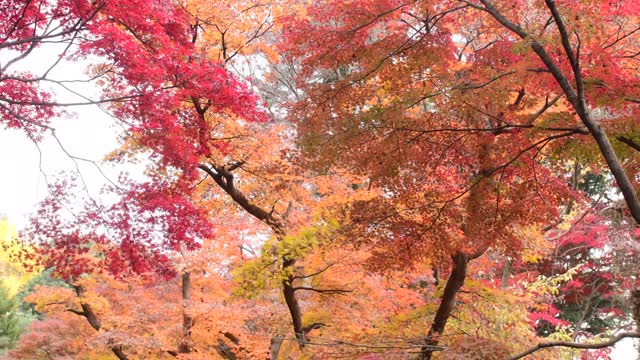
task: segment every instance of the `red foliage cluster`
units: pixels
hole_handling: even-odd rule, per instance
[[[75,0],[51,3],[44,1],[27,1],[23,5],[7,9],[0,25],[0,34],[5,35],[0,47],[28,52],[50,37],[58,41],[76,42],[79,46],[72,56],[79,57],[95,55],[105,63],[93,69],[105,86],[103,102],[111,102],[113,112],[131,134],[136,134],[133,142],[150,152],[150,158],[164,176],[159,175],[145,183],[128,182],[126,191],[113,190],[120,200],[109,206],[91,203],[70,221],[64,220],[62,202],[71,192],[69,183],[61,183],[52,188],[49,198],[43,202],[33,224],[32,233],[44,244],[40,248],[48,266],[54,266],[59,274],[66,278],[73,278],[92,269],[88,254],[100,254],[107,268],[114,274],[129,271],[140,273],[154,271],[171,275],[165,251],[191,250],[198,247],[198,241],[211,235],[211,226],[204,211],[192,203],[193,182],[197,179],[197,168],[202,158],[225,149],[225,143],[210,144],[210,126],[203,115],[205,111],[230,112],[248,121],[263,121],[265,117],[253,92],[231,74],[218,62],[199,52],[194,45],[197,34],[185,9],[171,2],[161,1],[114,1],[96,2]],[[35,142],[49,129],[48,121],[57,114],[56,103],[48,93],[39,89],[41,79],[23,72],[0,77],[0,117],[6,126],[24,129]],[[53,23],[59,24],[60,30],[52,33],[42,29]],[[44,31],[42,36],[36,35],[38,30]]]

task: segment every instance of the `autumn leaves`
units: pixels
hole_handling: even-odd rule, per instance
[[[314,357],[430,358],[440,350],[459,357],[471,354],[464,339],[473,338],[487,358],[514,353],[537,341],[533,329],[543,324],[539,317],[529,325],[527,316],[553,301],[553,288],[532,292],[535,275],[558,276],[535,266],[542,259],[569,261],[551,256],[556,246],[548,235],[556,226],[580,221],[596,207],[577,183],[597,171],[611,171],[635,220],[638,151],[613,151],[620,146],[634,147],[637,138],[636,109],[637,72],[633,67],[637,19],[618,8],[593,2],[588,4],[521,1],[509,7],[487,1],[331,1],[320,4],[235,1],[213,4],[200,0],[178,5],[163,1],[79,3],[78,11],[65,32],[45,35],[80,44],[77,56],[99,55],[101,64],[92,68],[104,86],[104,103],[123,129],[123,144],[109,160],[119,164],[133,160],[146,169],[142,179],[121,178],[108,187],[109,201],[91,199],[71,218],[60,214],[74,200],[66,185],[55,187],[34,221],[31,233],[39,238],[40,261],[75,286],[76,293],[45,312],[50,318],[68,322],[70,313],[84,317],[92,327],[81,334],[121,359],[153,357],[291,358]],[[22,127],[37,141],[33,120],[26,115],[44,118],[57,107],[37,103],[37,79],[0,80],[7,87],[17,80],[31,99],[4,100],[3,123]],[[7,29],[7,37],[40,47],[43,39]],[[585,75],[602,77],[607,89],[585,86]],[[582,323],[557,322],[552,329],[567,334],[560,324],[579,330]],[[131,303],[136,295],[157,306],[144,308]],[[54,294],[43,288],[33,296],[41,302]],[[75,356],[101,353],[79,345]],[[634,224],[625,214],[618,220],[622,227]],[[126,316],[118,316],[117,306],[129,306]],[[32,16],[32,7],[24,4],[24,17]],[[574,266],[594,266],[594,258]],[[16,12],[13,27],[23,26]],[[40,15],[61,22],[54,13]]]

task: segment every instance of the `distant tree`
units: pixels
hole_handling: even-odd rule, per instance
[[[9,295],[9,292],[7,288],[2,286],[0,289],[0,350],[5,351],[14,346],[21,332],[20,320],[18,314],[18,303],[14,297]]]

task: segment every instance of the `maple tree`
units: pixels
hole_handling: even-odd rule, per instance
[[[148,93],[130,96],[130,101],[115,107],[114,112],[123,122],[130,118],[141,121],[140,128],[130,123],[130,139],[133,147],[154,151],[160,160],[160,169],[155,169],[154,181],[139,185],[128,183],[131,188],[121,202],[106,208],[87,208],[77,218],[82,219],[83,227],[107,226],[117,233],[116,238],[120,246],[113,249],[104,235],[83,233],[73,229],[75,223],[66,229],[56,217],[61,203],[60,198],[45,201],[39,218],[35,223],[33,234],[53,239],[52,243],[40,247],[41,255],[45,256],[47,265],[55,267],[57,273],[74,283],[78,277],[100,267],[107,267],[115,276],[121,276],[128,266],[134,272],[143,273],[151,269],[171,277],[172,271],[166,267],[168,258],[158,253],[165,251],[193,250],[200,246],[192,240],[209,236],[208,221],[203,218],[204,213],[192,207],[186,197],[193,191],[189,188],[195,180],[194,171],[196,166],[214,173],[212,177],[218,181],[219,173],[229,170],[222,167],[209,169],[204,165],[198,165],[199,157],[210,156],[212,149],[225,154],[226,141],[212,141],[211,149],[205,134],[212,133],[221,122],[210,121],[204,117],[208,109],[221,110],[225,95],[217,84],[224,83],[225,79],[214,79],[215,99],[206,99],[208,81],[203,78],[185,85],[178,78],[174,81],[180,85],[166,86],[166,79],[170,77],[165,71],[176,71],[173,76],[196,76],[198,65],[190,58],[187,67],[181,69],[173,62],[169,63],[171,69],[165,69],[163,59],[157,59],[152,43],[153,36],[167,36],[162,31],[171,29],[161,28],[159,33],[146,33],[150,41],[142,40],[135,21],[147,18],[137,12],[133,18],[126,18],[134,14],[124,12],[125,19],[110,19],[91,31],[99,38],[87,44],[83,51],[91,53],[96,49],[98,54],[111,60],[109,71],[116,74],[115,67],[122,71],[123,81],[115,75],[108,75],[109,92],[121,92],[126,88],[152,87]],[[133,212],[157,223],[160,212],[174,210],[174,206],[181,208],[183,213],[176,218],[166,212],[162,222],[176,238],[168,239],[167,247],[154,250],[155,246],[150,244],[152,231],[137,226],[145,222],[130,223]],[[276,222],[271,214],[252,204],[229,182],[230,176],[226,173],[224,182],[219,183],[236,201],[281,234],[283,225]],[[209,52],[207,48],[194,48],[194,43],[198,38],[198,31],[205,25],[212,25],[197,12],[190,42],[176,44],[175,49],[167,47],[163,41],[163,52],[172,62],[189,50]],[[290,279],[281,281],[291,313],[296,336],[302,337],[301,315]],[[102,326],[90,304],[84,303],[78,314],[84,316],[95,330],[100,330]],[[160,111],[153,109],[154,120],[134,117],[146,106],[153,106],[159,102],[168,107]],[[189,301],[190,275],[188,271],[182,274],[183,300]],[[221,65],[212,62],[205,65],[207,80],[212,75],[210,70],[219,70],[221,76],[225,74]],[[105,259],[97,264],[88,256],[88,251],[105,251]],[[189,117],[198,124],[179,123],[179,127],[196,133],[182,134],[170,121],[183,121]],[[164,181],[166,168],[179,173],[178,181]],[[56,198],[69,191],[69,183],[61,183],[54,192]],[[185,311],[184,320],[185,338],[189,336],[192,321]],[[252,101],[250,97],[243,98],[243,93],[236,92],[229,99],[240,102]],[[230,106],[236,113],[252,120],[253,113],[244,113],[236,106]],[[102,53],[108,46],[101,42],[115,41],[116,49],[110,48],[109,53]],[[125,358],[120,345],[111,348],[119,358]],[[85,290],[83,286],[74,285],[77,295],[82,298]],[[166,100],[172,96],[178,109],[172,109]],[[171,132],[175,143],[167,144],[166,132]],[[131,207],[130,200],[141,193],[142,198]],[[178,352],[190,352],[189,345],[181,345]],[[172,200],[167,198],[167,192],[184,194],[175,196]],[[287,259],[284,268],[291,267],[295,259]],[[190,86],[200,86],[205,93],[198,93]],[[154,89],[169,90],[157,97]],[[141,67],[140,58],[146,56],[149,61]],[[184,221],[189,217],[195,218],[190,227]],[[201,144],[193,148],[191,141],[195,139]],[[191,109],[181,106],[184,101],[189,102]],[[163,134],[162,139],[152,133],[158,131]],[[125,62],[135,57],[137,64]],[[222,48],[228,48],[222,35]],[[158,30],[146,28],[143,24],[141,31]],[[148,65],[157,62],[156,70]],[[143,248],[139,241],[148,241]],[[225,62],[233,57],[224,55]],[[172,91],[179,86],[182,92]],[[228,112],[221,117],[233,116]],[[220,24],[214,24],[219,32]],[[172,41],[181,40],[173,36]]]
[[[194,180],[199,153],[210,151],[203,147],[207,131],[204,119],[193,114],[206,108],[227,110],[252,121],[261,120],[261,114],[255,110],[255,97],[216,61],[197,56],[192,39],[197,33],[184,9],[171,3],[142,1],[138,3],[124,2],[91,3],[87,2],[60,2],[62,8],[28,2],[16,8],[14,16],[5,25],[7,39],[18,37],[16,41],[8,41],[3,45],[11,50],[24,43],[29,44],[14,60],[23,59],[45,39],[56,38],[68,43],[67,51],[74,44],[74,56],[97,55],[106,62],[93,68],[94,76],[106,84],[104,98],[97,102],[115,102],[113,113],[131,132],[144,135],[135,138],[136,144],[151,149],[161,161],[161,168],[180,173],[183,180],[174,182],[160,176],[147,183],[138,184],[130,182],[121,202],[101,208],[88,206],[77,218],[82,228],[63,227],[57,217],[64,194],[70,194],[70,189],[63,183],[52,189],[52,198],[44,203],[39,222],[33,227],[39,238],[49,238],[53,241],[38,248],[47,266],[53,266],[57,274],[73,284],[77,296],[83,299],[84,287],[75,283],[78,278],[98,267],[107,267],[116,277],[130,270],[137,274],[153,270],[167,276],[173,275],[163,251],[197,248],[194,237],[203,238],[210,233],[209,224],[201,211],[194,208],[187,199],[192,190],[189,183]],[[153,242],[153,230],[131,221],[136,212],[154,222],[159,220],[172,235],[159,249]],[[28,111],[31,104],[38,118],[48,119],[56,114],[52,112],[40,113],[66,104],[28,99],[9,101],[22,111]],[[12,127],[22,127],[34,141],[40,140],[27,125],[35,125],[24,115],[12,111],[2,118]],[[89,303],[82,303],[77,315],[82,315],[96,331],[102,328],[98,315]],[[116,245],[109,243],[106,236],[80,230],[90,228],[91,223],[115,230]],[[48,70],[43,76],[4,80],[8,82],[20,81],[30,86],[37,86],[39,81],[47,81]],[[103,251],[104,260],[97,264],[87,255],[93,245],[93,251]],[[62,32],[47,33],[47,26],[38,22],[48,20],[56,27],[60,21]],[[121,345],[110,346],[116,356],[126,358]],[[22,39],[25,30],[13,31],[31,26],[36,35]],[[38,131],[49,130],[55,136],[52,128],[45,124],[35,124]],[[192,110],[184,109],[181,104],[186,101],[194,104]],[[144,196],[130,208],[129,199]],[[39,6],[53,12],[44,14],[37,12]],[[76,19],[83,26],[71,26]],[[92,10],[90,17],[84,15],[87,10]],[[43,35],[36,34],[42,25]],[[78,12],[69,11],[64,6],[71,7]],[[181,215],[174,216],[172,211],[178,211]],[[108,214],[109,219],[98,214]]]
[[[568,234],[559,239],[557,247],[554,251],[553,258],[547,259],[539,264],[542,269],[541,273],[549,277],[553,273],[563,274],[572,269],[575,272],[567,283],[560,286],[559,291],[560,298],[553,304],[559,308],[560,316],[556,321],[569,321],[574,324],[576,328],[574,338],[580,335],[582,331],[597,335],[611,326],[608,322],[623,314],[619,307],[621,307],[620,300],[615,298],[614,289],[622,283],[624,278],[610,270],[613,265],[612,254],[608,254],[602,249],[609,241],[605,238],[607,229],[606,225],[598,225],[594,218],[584,219]],[[605,314],[609,312],[614,315],[613,319]]]
[[[637,3],[527,1],[495,4],[487,0],[281,2],[273,5],[256,2],[78,1],[5,3],[9,15],[0,26],[4,39],[0,46],[13,56],[0,73],[0,112],[4,126],[24,130],[35,143],[55,132],[49,123],[67,104],[56,102],[43,83],[65,84],[48,77],[8,70],[50,40],[66,44],[58,59],[97,59],[88,71],[104,91],[99,99],[84,98],[80,103],[103,104],[124,128],[121,146],[106,158],[113,164],[136,164],[146,170],[139,176],[124,173],[106,187],[107,200],[85,197],[81,178],[64,178],[53,184],[26,234],[37,252],[18,251],[26,266],[43,265],[68,283],[67,287],[40,287],[27,297],[46,318],[33,324],[11,356],[47,357],[32,350],[35,344],[58,356],[137,358],[336,358],[406,358],[417,352],[419,358],[520,358],[549,347],[599,349],[638,333],[626,332],[602,344],[578,342],[624,326],[622,306],[614,304],[616,286],[635,289],[637,276],[619,253],[634,254],[640,210],[638,200],[637,51]],[[620,209],[614,222],[590,202],[591,191],[577,186],[581,165],[613,177],[627,207],[608,201],[608,207]],[[617,190],[600,180],[600,197]],[[537,331],[553,339],[535,346]]]
[[[284,49],[301,62],[307,98],[299,104],[303,143],[316,158],[320,167],[340,163],[366,173],[383,194],[372,206],[357,209],[381,214],[361,221],[371,239],[371,225],[380,217],[386,224],[375,230],[375,238],[389,239],[381,242],[384,261],[378,267],[398,266],[397,261],[412,256],[440,260],[452,255],[451,271],[440,305],[427,336],[427,344],[438,344],[434,336],[443,333],[455,298],[466,277],[468,261],[491,249],[512,252],[522,246],[522,239],[505,237],[512,228],[499,223],[501,219],[514,228],[553,223],[553,211],[577,194],[554,180],[564,163],[563,154],[571,146],[589,152],[584,135],[592,135],[624,197],[631,215],[638,221],[638,201],[632,181],[638,154],[632,151],[622,152],[628,165],[624,170],[605,132],[629,132],[617,136],[619,143],[633,147],[634,120],[634,90],[634,53],[621,45],[633,38],[636,23],[627,14],[635,5],[606,8],[609,22],[582,24],[578,19],[593,19],[584,10],[602,12],[601,4],[563,4],[559,11],[554,2],[526,2],[496,6],[488,1],[432,1],[403,3],[391,2],[363,2],[356,6],[342,2],[321,3],[308,9],[306,17],[291,18]],[[608,86],[585,86],[584,76],[603,76],[607,73],[615,79],[599,79]],[[620,100],[596,108],[608,94]],[[439,240],[461,232],[458,242]],[[421,357],[430,359],[433,353],[425,346]],[[533,187],[538,194],[528,198],[523,194]],[[603,33],[612,42],[602,44]]]

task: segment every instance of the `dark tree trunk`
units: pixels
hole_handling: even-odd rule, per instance
[[[272,211],[268,211],[252,203],[239,189],[235,187],[234,178],[232,171],[233,165],[229,168],[204,165],[200,165],[199,168],[207,173],[234,201],[237,204],[254,217],[268,225],[273,231],[278,239],[281,240],[286,236],[286,228],[284,223],[274,216]],[[295,336],[301,347],[304,346],[304,333],[302,329],[302,312],[296,296],[293,284],[294,276],[290,277],[282,281],[282,290],[292,322]],[[297,259],[291,259],[284,257],[282,265],[283,272],[288,272],[294,265]]]
[[[82,311],[70,309],[70,311],[78,315],[85,317],[90,325],[98,332],[101,328],[101,324],[96,314],[90,305],[86,303],[81,303]],[[119,360],[128,360],[128,358],[125,354],[123,350],[121,344],[116,346],[112,346],[110,349]],[[77,285],[72,285],[76,293],[79,298],[83,296],[85,292],[84,287]]]
[[[455,301],[457,293],[464,283],[466,277],[469,257],[463,253],[459,252],[452,256],[453,263],[451,273],[446,283],[442,298],[431,327],[425,340],[425,346],[422,347],[418,359],[423,360],[430,360],[434,351],[437,346],[439,341],[437,337],[444,332],[447,322],[451,314]]]
[[[302,326],[302,313],[297,299],[295,295],[295,289],[292,284],[293,276],[290,276],[282,282],[283,290],[283,294],[290,314],[292,319],[292,323],[296,339],[299,341],[299,345],[303,348],[305,340],[305,335]],[[295,264],[295,260],[291,259],[283,261],[283,269],[286,270],[290,268]]]

